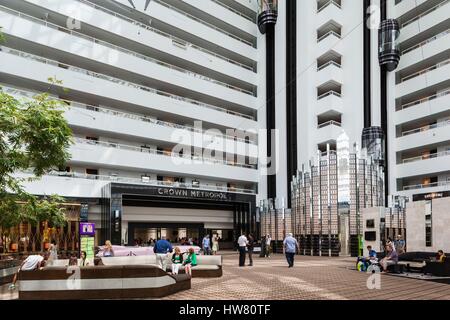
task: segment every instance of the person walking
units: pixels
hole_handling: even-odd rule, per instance
[[[283,242],[283,251],[286,257],[289,267],[290,268],[294,266],[294,259],[296,251],[296,249],[300,250],[297,240],[293,237],[292,233],[288,233],[286,237]]]
[[[53,261],[58,259],[58,247],[55,240],[52,240],[49,250],[49,261]]]
[[[271,244],[272,239],[271,238],[270,234],[268,234],[265,239],[265,256],[270,258]]]
[[[249,234],[248,237],[248,242],[247,246],[249,261],[249,265],[247,266],[253,266],[253,262],[252,255],[253,253],[255,240],[252,234]]]
[[[238,238],[239,254],[239,267],[243,267],[245,266],[246,250],[248,243],[247,237],[243,234]]]
[[[171,244],[168,240],[167,241],[165,236],[163,236],[162,239],[157,241],[153,249],[155,254],[156,254],[156,260],[160,268],[164,270],[165,271],[167,270],[168,256],[169,253],[172,253],[173,249]]]
[[[402,235],[398,234],[400,235],[397,235],[397,239],[394,241],[394,245],[395,249],[396,250],[398,255],[402,254],[406,251],[405,249],[405,245],[406,245],[404,240],[402,239]]]
[[[206,235],[203,239],[202,244],[202,248],[205,256],[206,255],[210,255],[211,253],[210,240],[209,235]]]

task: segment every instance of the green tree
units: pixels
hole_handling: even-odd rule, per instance
[[[5,231],[21,222],[28,222],[34,224],[39,221],[46,221],[55,226],[62,226],[65,222],[65,214],[62,205],[63,199],[55,195],[44,198],[40,198],[30,194],[23,187],[24,182],[38,179],[50,171],[64,167],[69,157],[68,149],[72,141],[72,132],[64,116],[65,104],[51,98],[48,93],[37,94],[31,99],[19,100],[8,94],[0,87],[0,227]],[[31,178],[19,178],[16,173],[25,171],[31,174]],[[62,83],[49,77],[50,87]]]

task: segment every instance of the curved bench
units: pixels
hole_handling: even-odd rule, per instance
[[[172,276],[155,266],[149,265],[141,265],[123,266],[90,266],[78,268],[79,274],[74,273],[73,269],[61,266],[54,266],[46,267],[42,270],[28,271],[21,271],[19,275],[19,299],[61,299],[65,300],[72,299],[119,299],[142,298],[160,298],[182,290],[187,290],[191,288],[190,278],[184,275]]]

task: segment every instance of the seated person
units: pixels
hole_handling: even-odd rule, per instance
[[[179,247],[175,247],[174,252],[174,253],[172,256],[172,274],[177,275],[179,271],[180,266],[182,266],[183,262],[183,256]]]
[[[357,262],[357,267],[358,271],[365,271],[370,265],[371,264],[377,264],[378,262],[377,256],[377,252],[371,248],[373,247],[369,245],[367,248],[369,254],[368,257],[358,257]]]
[[[42,270],[45,265],[45,264],[49,257],[49,255],[47,252],[43,254],[33,255],[28,256],[21,264],[18,270],[14,276],[12,284],[9,287],[10,291],[16,288],[15,284],[16,284],[20,271]]]
[[[387,252],[386,257],[382,259],[381,258],[380,264],[383,270],[383,272],[387,272],[387,270],[388,266],[392,265],[396,265],[398,262],[398,255],[396,251],[391,243],[390,243],[386,245]]]
[[[443,251],[444,250],[439,250],[436,256],[436,262],[440,262],[441,263],[445,262],[446,257]]]
[[[72,253],[71,258],[70,256],[68,266],[77,266],[78,264],[78,259],[75,253]]]
[[[187,274],[192,277],[192,272],[191,268],[197,265],[197,260],[194,248],[190,247],[192,248],[189,248],[187,258],[184,260],[183,265],[185,266],[186,274]]]

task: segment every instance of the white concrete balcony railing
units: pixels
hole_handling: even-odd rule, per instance
[[[253,43],[241,38],[222,29],[203,20],[185,12],[167,3],[157,0],[152,0],[156,3],[172,10],[189,18],[206,26],[224,34],[232,38],[252,47],[254,47]]]
[[[333,120],[332,120],[325,122],[321,124],[319,124],[317,128],[319,129],[333,125],[334,126],[341,127],[342,125],[341,123]]]
[[[336,6],[337,8],[341,9],[341,5],[335,0],[331,0],[325,3],[320,7],[317,9],[317,13],[319,13],[329,6],[332,5]]]
[[[405,191],[409,190],[426,189],[430,188],[443,187],[450,186],[450,181],[441,181],[443,182],[438,182],[426,184],[420,184],[404,186],[403,189]]]
[[[176,37],[172,35],[142,23],[142,22],[135,20],[106,8],[88,1],[86,0],[76,0],[91,7],[109,14],[120,19],[147,30],[158,34],[172,40],[174,44],[183,47],[189,46],[189,47],[203,52],[226,61],[233,64],[241,67],[251,71],[254,71],[252,67],[241,63],[206,49]]]
[[[141,59],[154,63],[185,74],[194,78],[203,80],[237,91],[250,95],[254,95],[252,91],[246,90],[205,76],[182,68],[156,59],[113,44],[78,32],[70,29],[65,28],[42,19],[37,18],[12,9],[0,6],[0,11],[6,12],[25,19],[45,26],[89,41],[95,44],[103,45],[107,47],[135,57]]]
[[[320,100],[330,96],[341,97],[341,94],[333,90],[331,90],[318,96],[318,100]]]
[[[318,100],[316,114],[318,115],[323,114],[329,111],[334,111],[338,113],[343,114],[344,112],[344,108],[342,98],[334,94],[330,94]]]
[[[406,109],[410,107],[412,107],[416,105],[422,104],[426,102],[431,101],[435,99],[440,98],[449,94],[450,94],[450,89],[449,89],[442,92],[420,99],[401,105],[400,109],[398,110],[397,111]]]
[[[246,168],[253,169],[257,169],[257,164],[246,164],[238,163],[230,161],[211,158],[203,157],[192,155],[184,155],[177,153],[166,151],[160,151],[153,149],[149,147],[141,147],[110,142],[92,140],[80,138],[75,137],[74,141],[76,145],[93,145],[106,148],[111,148],[142,153],[149,153],[154,155],[158,155],[165,156],[171,158],[179,158],[188,159],[194,161],[200,161],[204,163],[213,164],[218,164],[236,167]]]
[[[76,72],[92,77],[101,79],[125,86],[149,92],[167,97],[173,99],[193,104],[199,106],[237,116],[252,120],[254,120],[254,117],[244,114],[198,101],[184,97],[179,96],[159,90],[113,77],[108,75],[102,74],[81,68],[45,58],[10,48],[1,46],[0,48],[3,52],[31,60]]]
[[[320,86],[325,83],[328,82],[333,81],[331,82],[342,84],[343,82],[343,71],[340,64],[337,63],[333,61],[329,61],[317,69],[316,84],[316,86]]]
[[[243,13],[231,7],[220,1],[216,0],[209,0],[225,8],[242,17],[254,23],[255,23],[255,19],[254,19]]]
[[[168,128],[181,129],[193,132],[206,133],[192,126],[182,125],[176,123],[164,121],[152,118],[148,116],[136,113],[126,112],[91,105],[63,99],[54,99],[65,103],[72,108],[91,111],[118,117],[135,120],[158,125],[163,126]],[[13,96],[20,97],[32,98],[37,93],[35,93],[6,86],[0,85],[5,92]],[[233,136],[227,135],[223,135],[222,138],[227,139],[233,140],[249,144],[258,145],[255,141],[240,138]]]
[[[442,157],[450,156],[450,150],[448,151],[440,152],[431,154],[414,157],[403,159],[402,163],[404,164],[409,163],[420,161],[422,161],[439,158]]]
[[[403,28],[416,21],[424,17],[430,13],[436,10],[450,2],[450,0],[444,0],[444,1],[422,13],[411,19],[403,23],[402,23],[401,27]]]
[[[201,184],[195,185],[191,183],[175,182],[152,180],[148,176],[143,176],[141,179],[128,177],[100,175],[94,175],[71,172],[66,172],[52,171],[45,175],[45,176],[75,179],[81,179],[90,180],[111,182],[128,184],[132,184],[152,186],[170,187],[179,188],[188,188],[192,189],[201,190],[221,192],[237,193],[252,194],[256,194],[255,190],[250,189],[236,188],[231,188],[216,186],[206,186]]]
[[[444,37],[450,33],[450,29],[448,29],[444,31],[419,43],[403,50],[402,50],[401,54],[404,55],[414,50],[422,47],[430,43],[443,37]]]
[[[323,35],[317,39],[317,41],[318,43],[330,36],[333,36],[339,39],[341,39],[341,35],[331,30],[331,31],[328,32]]]
[[[422,75],[427,74],[427,73],[450,64],[450,59],[448,59],[443,61],[425,69],[418,71],[412,74],[402,78],[401,79],[400,83],[410,80],[414,78]]]
[[[424,126],[419,128],[410,130],[403,132],[402,131],[402,136],[406,136],[417,133],[423,132],[434,129],[450,125],[450,120],[445,121],[441,122],[431,125]]]

